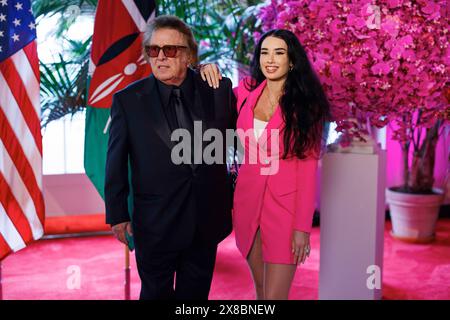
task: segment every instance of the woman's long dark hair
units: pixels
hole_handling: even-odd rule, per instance
[[[283,133],[283,142],[286,147],[281,158],[285,159],[289,156],[295,156],[301,159],[306,158],[312,150],[315,155],[319,155],[325,139],[324,128],[326,121],[331,120],[330,111],[330,107],[328,101],[320,83],[308,59],[305,51],[295,34],[287,30],[280,29],[276,29],[267,32],[261,37],[256,47],[250,68],[251,78],[244,82],[248,90],[253,90],[266,79],[260,68],[260,57],[262,42],[268,37],[275,37],[283,40],[287,43],[289,61],[294,67],[289,71],[280,100],[280,105],[285,125]]]

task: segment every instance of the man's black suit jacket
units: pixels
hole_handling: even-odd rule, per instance
[[[216,245],[231,233],[231,187],[225,163],[208,165],[204,164],[193,166],[187,164],[175,165],[171,159],[171,149],[177,142],[171,142],[171,134],[158,93],[156,79],[152,76],[136,82],[115,94],[113,100],[106,166],[105,187],[106,222],[112,225],[130,221],[127,202],[129,191],[128,160],[130,164],[134,207],[132,214],[132,224],[136,248],[160,252],[178,250],[188,247],[191,243],[195,233],[207,244]],[[221,129],[225,142],[225,129],[235,129],[236,117],[235,99],[231,82],[227,77],[222,80],[218,89],[211,88],[194,72],[195,100],[190,111],[194,121],[202,121],[203,131],[209,128]]]

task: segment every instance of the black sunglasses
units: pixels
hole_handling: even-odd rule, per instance
[[[186,46],[172,45],[166,45],[162,47],[160,47],[156,45],[152,45],[148,46],[145,46],[145,50],[148,56],[154,58],[154,57],[158,57],[160,50],[162,49],[165,56],[166,57],[172,58],[176,56],[179,49],[184,49],[188,48]]]

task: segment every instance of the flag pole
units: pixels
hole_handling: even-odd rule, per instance
[[[2,282],[2,263],[0,260],[0,300],[3,300]]]
[[[125,296],[125,300],[130,300],[130,266],[129,253],[129,249],[127,245],[125,245],[125,282],[124,286]]]

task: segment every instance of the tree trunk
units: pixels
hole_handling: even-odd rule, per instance
[[[434,175],[435,155],[438,139],[438,135],[437,133],[438,129],[436,126],[426,130],[426,136],[422,146],[419,151],[414,152],[412,165],[408,183],[408,187],[412,193],[432,193],[432,190],[434,182]]]
[[[402,153],[403,171],[403,183],[402,187],[403,191],[407,191],[408,190],[409,172],[409,142],[405,142],[407,143],[401,144]]]

